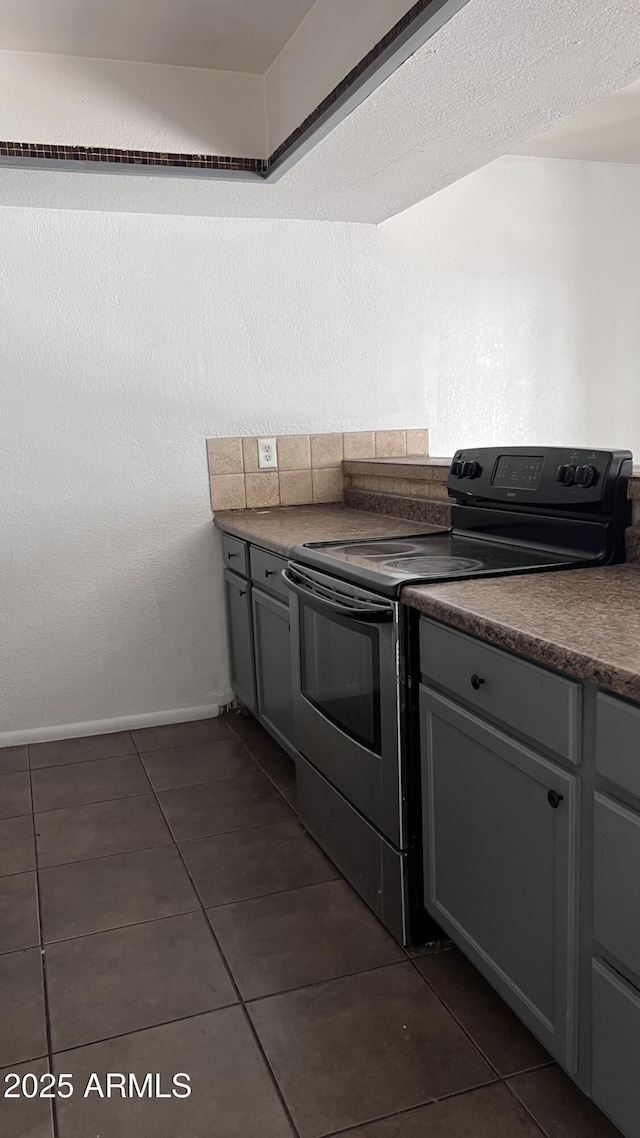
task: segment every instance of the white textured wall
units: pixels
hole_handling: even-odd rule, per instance
[[[314,5],[264,74],[268,129],[268,150],[271,154],[300,124],[411,7],[411,0],[348,0],[317,0]]]
[[[385,316],[381,338],[381,377],[397,390],[422,388],[428,400],[431,454],[450,455],[457,446],[537,443],[631,448],[640,462],[640,167],[550,159],[506,157],[379,226],[384,275],[381,309]]]
[[[132,716],[152,723],[173,718],[174,710],[195,714],[229,698],[219,555],[210,512],[204,438],[221,434],[369,428],[412,424],[408,408],[394,403],[378,385],[376,368],[375,227],[343,224],[155,217],[0,209],[0,337],[2,344],[0,412],[0,745],[19,738],[22,730],[41,737],[87,730],[85,723],[115,727]]]
[[[0,50],[0,138],[10,141],[254,157],[266,157],[266,133],[263,78],[259,75],[148,63]]]

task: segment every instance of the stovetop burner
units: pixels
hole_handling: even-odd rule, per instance
[[[394,570],[402,572],[409,572],[412,576],[452,576],[471,573],[483,570],[485,566],[482,560],[455,556],[444,556],[415,555],[385,560],[381,567],[383,571]]]

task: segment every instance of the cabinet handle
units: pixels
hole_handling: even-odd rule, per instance
[[[247,590],[246,589],[244,590],[239,590],[239,596],[242,597],[246,595]]]
[[[270,576],[274,575],[275,571],[265,570],[265,578],[269,578]]]
[[[551,789],[547,792],[547,799],[550,805],[553,809],[557,809],[561,801],[563,801],[564,796],[561,794]]]
[[[235,552],[227,552],[227,558],[230,559],[234,558],[235,557],[239,555]]]
[[[474,673],[471,677],[471,685],[474,690],[478,691],[485,682],[485,680]]]

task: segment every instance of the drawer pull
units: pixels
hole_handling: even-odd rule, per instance
[[[474,690],[478,691],[485,682],[485,680],[474,673],[471,677],[471,685]]]
[[[557,809],[564,797],[563,795],[551,789],[547,792],[547,799],[550,805],[553,809]]]

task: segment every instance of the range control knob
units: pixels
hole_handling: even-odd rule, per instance
[[[597,470],[591,464],[586,464],[578,468],[576,475],[576,480],[581,487],[586,488],[590,487],[596,482],[597,476]]]
[[[465,474],[466,478],[474,479],[480,476],[482,469],[478,461],[473,460],[464,464],[466,469]]]
[[[572,486],[575,480],[576,470],[575,464],[567,463],[559,467],[557,475],[557,481],[567,486]]]
[[[457,478],[462,477],[463,463],[457,460],[452,463],[450,472],[452,476]]]

